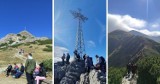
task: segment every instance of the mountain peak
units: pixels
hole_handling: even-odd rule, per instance
[[[21,36],[31,37],[34,37],[31,33],[26,30],[24,30],[19,33]]]

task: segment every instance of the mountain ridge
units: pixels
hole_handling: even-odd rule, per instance
[[[160,44],[148,38],[142,36],[136,35],[131,34],[130,32],[126,32],[121,30],[116,30],[114,31],[109,33],[108,36],[109,58],[109,66],[116,66],[120,67],[121,66],[125,66],[130,62],[134,62],[134,63],[146,56],[158,55],[156,56],[160,55]]]
[[[11,43],[9,44],[13,45],[21,43],[33,42],[37,40],[46,40],[49,38],[45,37],[36,37],[26,30],[24,30],[20,32],[16,34],[17,33],[10,33],[0,39],[0,44],[7,43]]]

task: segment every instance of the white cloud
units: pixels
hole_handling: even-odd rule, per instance
[[[147,21],[131,17],[132,16],[126,15],[110,14],[108,14],[108,28],[109,32],[111,32],[118,29],[126,31],[135,30],[150,36],[160,36],[160,31],[153,30],[153,28],[155,28],[160,27],[160,25],[156,23],[157,24],[152,24],[147,22]],[[150,30],[148,29],[151,28]]]
[[[160,31],[150,31],[146,29],[142,30],[137,30],[140,32],[150,36],[160,36]]]
[[[94,42],[90,40],[91,41],[87,41],[87,46],[90,47],[96,47],[96,46],[95,42]]]
[[[134,18],[128,15],[125,15],[121,17],[122,23],[123,23],[132,28],[142,28],[146,26],[146,21]]]
[[[141,29],[146,26],[146,21],[134,18],[130,17],[132,16],[126,15],[122,15],[108,14],[108,22],[109,32],[114,31],[114,30],[119,29],[127,31],[139,29]]]
[[[160,26],[160,24],[158,23],[153,23],[152,25],[151,23],[151,28],[159,28]]]

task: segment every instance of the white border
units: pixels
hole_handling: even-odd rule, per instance
[[[54,84],[54,0],[52,0],[52,84]]]
[[[107,57],[106,64],[107,68],[105,69],[107,70],[106,77],[107,79],[106,84],[108,84],[108,0],[106,0],[106,59]]]

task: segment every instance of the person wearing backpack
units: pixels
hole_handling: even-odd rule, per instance
[[[101,71],[105,73],[106,71],[106,62],[103,56],[100,57],[101,61],[100,66]]]
[[[90,67],[91,66],[90,62],[91,64],[90,57],[86,55],[85,58],[85,69],[88,74],[90,71]]]
[[[101,61],[101,60],[99,56],[98,55],[94,56],[96,57],[96,61],[97,61],[95,68],[96,70],[100,70],[101,66],[100,67]]]
[[[69,64],[70,62],[69,63],[70,57],[69,53],[67,53],[66,62],[66,64]]]
[[[94,68],[93,61],[92,57],[88,57],[90,58],[90,69],[93,69]]]
[[[12,66],[9,62],[7,69],[6,68],[7,74],[6,72],[6,77],[8,77],[12,69]]]
[[[33,58],[31,53],[30,53],[26,55],[27,57],[27,59],[25,65],[25,70],[26,74],[27,84],[34,84],[34,82],[33,73],[36,66],[36,62]]]

